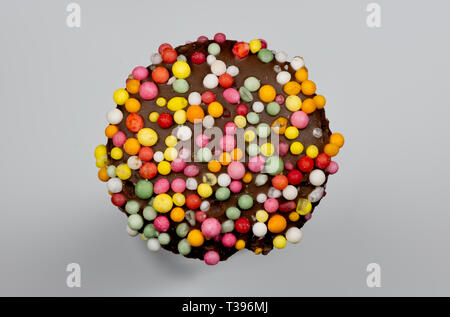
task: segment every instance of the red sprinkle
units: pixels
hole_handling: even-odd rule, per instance
[[[315,163],[318,168],[323,169],[324,169],[330,164],[331,160],[330,156],[329,156],[325,153],[320,153],[315,159]]]
[[[138,133],[137,132],[141,129],[142,129],[144,125],[144,121],[142,117],[138,114],[136,113],[132,113],[127,116],[126,123],[127,128],[132,132]]]
[[[145,179],[150,179],[154,178],[157,174],[157,165],[151,162],[147,162],[142,165],[139,171],[140,176]]]
[[[163,51],[162,55],[162,59],[164,63],[170,64],[174,63],[177,59],[178,55],[176,51],[172,48],[167,48]]]
[[[201,63],[205,62],[206,58],[205,54],[204,54],[201,52],[194,52],[191,57],[192,62],[195,64],[203,64]]]
[[[220,86],[224,88],[228,88],[232,86],[233,82],[233,77],[230,75],[226,73],[221,75],[220,74],[219,81]]]
[[[296,169],[292,169],[294,170],[289,171],[288,175],[287,175],[289,183],[293,185],[297,185],[301,182],[303,177],[302,173],[298,170]]]
[[[242,115],[243,116],[247,115],[248,111],[248,106],[244,104],[240,104],[236,107],[236,111],[238,115]]]
[[[172,125],[173,121],[173,119],[171,115],[167,113],[163,113],[159,115],[158,120],[158,125],[162,128],[168,128]]]
[[[308,156],[304,156],[300,158],[297,163],[299,169],[303,172],[309,172],[313,169],[314,165],[314,161],[309,157]]]
[[[203,102],[203,103],[208,104],[215,101],[215,95],[214,93],[209,91],[204,91],[206,92],[202,93],[201,98]]]
[[[249,49],[249,44],[245,42],[237,42],[233,47],[232,51],[234,55],[241,59],[245,57],[249,54],[250,48]]]
[[[120,207],[124,205],[127,201],[126,196],[122,193],[114,193],[111,198],[111,202],[116,206]]]
[[[240,217],[242,218],[237,219],[235,223],[235,230],[240,233],[247,233],[250,229],[250,223],[248,219],[244,218]]]
[[[296,203],[293,201],[287,201],[289,202],[282,203],[279,207],[279,211],[282,212],[288,212],[294,210],[296,207]]]
[[[159,54],[162,55],[165,50],[169,48],[172,49],[172,46],[168,43],[164,43],[160,45],[158,49]]]
[[[201,203],[201,198],[196,194],[190,194],[190,195],[186,197],[186,206],[191,210],[195,210],[199,208]]]
[[[154,152],[153,149],[147,146],[143,146],[139,151],[139,159],[140,157],[141,161],[148,162],[152,160]]]

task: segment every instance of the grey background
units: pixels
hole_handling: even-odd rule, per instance
[[[82,295],[167,296],[266,296],[353,295],[357,296],[404,295],[450,295],[449,215],[448,204],[449,148],[448,144],[449,92],[449,3],[442,1],[376,1],[382,6],[382,28],[373,30],[366,26],[366,1],[198,1],[79,1],[82,9],[82,28],[72,29],[65,26],[67,1],[8,1],[0,11],[1,58],[1,86],[0,164],[1,168],[0,295],[37,295],[78,296]],[[346,144],[337,159],[342,169],[328,182],[328,194],[304,229],[304,239],[301,244],[276,251],[265,257],[243,252],[214,267],[165,252],[151,253],[139,238],[129,238],[125,231],[126,218],[109,203],[105,185],[97,180],[93,148],[104,141],[105,112],[113,106],[112,92],[124,84],[124,79],[135,65],[148,65],[150,56],[163,41],[178,45],[204,34],[210,37],[217,32],[225,32],[229,38],[248,41],[256,37],[267,39],[270,48],[304,56],[312,78],[327,98],[327,114],[333,130],[345,134]],[[372,262],[380,263],[382,270],[382,288],[366,287],[366,265]],[[66,287],[66,264],[78,262],[82,269],[82,288]]]

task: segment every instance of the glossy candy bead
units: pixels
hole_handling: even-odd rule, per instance
[[[169,76],[169,72],[165,67],[161,66],[158,66],[153,70],[151,75],[154,82],[159,84],[163,84],[167,82],[169,80],[170,74]]]
[[[257,55],[258,59],[264,63],[268,63],[272,61],[274,59],[274,55],[270,50],[266,49],[261,49],[258,53]]]
[[[185,93],[189,90],[189,86],[188,82],[184,79],[177,79],[172,83],[172,87],[174,91],[181,94]]]
[[[283,249],[285,247],[286,243],[286,239],[285,237],[281,235],[277,235],[273,240],[273,244],[275,248],[279,249]]]
[[[114,124],[114,125],[118,124],[122,121],[123,117],[123,113],[119,109],[115,108],[110,110],[107,113],[107,120],[110,124]]]
[[[332,160],[326,169],[327,172],[331,174],[335,174],[338,170],[339,168],[338,163],[337,163],[333,161]]]
[[[127,101],[129,97],[129,94],[126,90],[121,88],[122,89],[118,89],[114,92],[113,97],[114,102],[118,105],[124,105],[126,101]]]
[[[245,195],[241,195],[238,200],[238,204],[239,208],[243,209],[244,210],[250,209],[253,205],[253,200],[252,196],[251,196],[247,194],[243,194]]]
[[[295,127],[299,129],[303,129],[307,127],[309,122],[309,118],[307,114],[305,112],[301,111],[296,111],[291,115],[290,120],[291,124]]]
[[[163,193],[165,194],[160,194],[155,197],[153,201],[153,207],[156,211],[161,213],[165,213],[169,212],[172,208],[173,207],[173,203],[172,199],[170,195]]]
[[[275,214],[271,216],[268,222],[268,228],[270,232],[275,233],[279,233],[283,231],[286,227],[287,223],[285,218],[282,216],[278,214]]]
[[[239,181],[237,180],[235,180],[231,182],[229,186],[230,190],[234,193],[239,193],[242,189],[242,183]]]
[[[201,246],[204,242],[204,237],[200,230],[196,229],[193,229],[188,233],[187,240],[191,246],[196,247],[197,247]]]
[[[204,77],[203,82],[203,86],[208,89],[213,89],[217,87],[219,83],[218,77],[216,75],[212,74],[208,74]]]
[[[186,205],[189,209],[193,210],[197,210],[200,206],[201,202],[201,198],[196,194],[190,194],[190,195],[186,197]]]
[[[260,40],[256,39],[250,41],[249,46],[250,51],[254,54],[258,52],[262,47],[262,44]]]
[[[224,234],[221,240],[222,240],[222,244],[226,247],[233,247],[236,243],[237,239],[235,235],[231,233],[227,233],[225,234]]]
[[[264,158],[261,156],[257,155],[250,158],[248,163],[248,167],[250,171],[257,173],[261,172],[264,167],[266,162]]]
[[[175,62],[177,59],[178,55],[176,51],[172,48],[166,48],[161,54],[163,62],[167,64],[171,64]]]
[[[234,88],[228,88],[224,90],[223,95],[226,101],[232,104],[236,104],[239,103],[240,99],[240,95],[238,91]]]
[[[272,183],[273,187],[278,188],[276,189],[282,190],[288,186],[288,179],[285,175],[279,174],[281,175],[277,175],[272,179]]]
[[[138,66],[133,69],[132,74],[133,78],[140,81],[145,79],[148,77],[149,73],[146,67],[140,66]]]
[[[231,178],[237,180],[242,179],[242,178],[245,174],[245,167],[242,163],[237,161],[232,161],[228,166],[227,171]]]
[[[183,61],[176,61],[172,66],[172,72],[175,77],[179,79],[184,79],[190,76],[191,72],[191,70],[189,64]]]
[[[126,121],[126,125],[129,131],[137,133],[140,129],[142,129],[144,125],[144,121],[142,117],[138,114],[134,113],[132,113],[128,115]]]
[[[204,260],[207,265],[215,265],[220,261],[220,257],[218,253],[215,251],[211,250],[207,252],[206,252],[204,256]]]
[[[221,229],[221,225],[219,221],[215,218],[207,218],[207,219],[203,221],[201,226],[201,230],[204,236],[208,238],[213,238],[220,234]]]
[[[149,163],[144,163],[141,167],[139,171],[140,176],[145,179],[150,179],[155,177],[157,173],[157,168],[155,164],[151,162],[147,162]]]
[[[286,232],[286,238],[289,243],[291,243],[295,244],[300,242],[301,240],[303,235],[301,230],[299,228],[295,227],[290,227]]]
[[[209,44],[207,49],[209,54],[213,55],[214,56],[218,55],[219,54],[221,50],[220,45],[219,45],[216,43],[213,43]]]
[[[301,172],[296,169],[290,170],[287,176],[289,184],[296,185],[300,184],[301,181],[303,176]]]
[[[273,198],[268,198],[264,203],[264,209],[269,213],[273,213],[277,211],[279,206],[279,203],[277,199]]]
[[[323,169],[327,168],[331,161],[330,157],[326,154],[324,153],[320,153],[315,159],[315,164],[318,168]]]
[[[330,137],[330,143],[338,146],[339,148],[343,146],[345,141],[343,135],[339,133],[332,133]]]
[[[250,50],[249,44],[245,42],[238,42],[233,46],[232,51],[232,53],[237,57],[242,59],[248,55]]]
[[[229,189],[225,187],[221,187],[216,190],[215,195],[216,199],[220,201],[224,201],[228,199],[230,199],[229,198],[231,194],[230,189]]]
[[[235,221],[235,230],[240,233],[246,233],[250,230],[251,226],[249,220],[245,218],[240,218]]]
[[[139,93],[142,99],[143,98],[145,100],[150,100],[155,99],[158,94],[158,89],[155,83],[151,82],[145,82],[143,83],[142,83],[139,89]]]
[[[158,120],[158,125],[162,128],[169,128],[173,123],[173,117],[169,114],[167,113],[163,113],[159,115]]]
[[[147,199],[151,197],[153,193],[153,184],[150,182],[146,180],[142,180],[138,181],[135,187],[135,192],[136,196],[142,199]]]
[[[165,193],[169,190],[170,186],[170,184],[168,180],[164,178],[160,178],[162,179],[157,180],[154,185],[154,193],[156,194],[160,194]]]
[[[191,57],[191,61],[195,64],[199,65],[206,61],[206,55],[201,52],[194,52]]]
[[[261,100],[262,101],[266,103],[272,102],[275,98],[276,94],[275,88],[273,86],[269,85],[263,85],[259,90],[259,97]]]
[[[263,237],[266,235],[267,231],[267,227],[264,222],[257,222],[253,225],[252,229],[253,233],[256,237]]]
[[[314,165],[314,163],[313,159],[307,156],[304,156],[300,158],[297,163],[299,170],[305,173],[309,172],[313,169]]]
[[[320,186],[325,183],[326,179],[326,177],[323,171],[319,169],[315,169],[310,173],[309,178],[310,183],[315,186]]]
[[[158,216],[155,218],[153,223],[157,231],[164,232],[168,230],[170,226],[170,223],[167,217],[160,215],[162,216]]]
[[[232,76],[226,73],[219,75],[219,85],[224,88],[228,88],[232,86],[233,82],[234,81]],[[239,94],[237,91],[236,92]]]

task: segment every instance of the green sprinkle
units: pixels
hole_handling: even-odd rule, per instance
[[[151,197],[153,193],[153,184],[150,182],[146,180],[140,180],[135,186],[135,192],[137,196],[138,197],[142,199],[147,199]]]
[[[228,207],[226,211],[226,215],[229,219],[233,220],[237,220],[240,216],[241,215],[241,211],[237,208],[235,207]]]
[[[155,210],[152,206],[146,206],[143,210],[143,215],[144,219],[150,221],[154,220],[157,216],[157,212]]]
[[[259,154],[260,153],[260,149],[258,145],[256,143],[252,143],[247,146],[247,152],[249,156],[255,156]]]
[[[238,200],[238,204],[240,208],[245,210],[250,209],[253,205],[253,198],[249,195],[245,194],[241,196],[240,196]]]
[[[248,122],[251,124],[258,124],[260,119],[258,114],[255,112],[249,112],[246,117]]]
[[[256,92],[260,87],[260,82],[257,78],[252,76],[253,77],[248,77],[244,82],[244,87],[248,89],[251,92]]]
[[[270,135],[271,131],[271,130],[270,126],[266,123],[261,123],[256,127],[257,133],[257,135],[261,138],[266,138]]]
[[[178,93],[185,93],[189,90],[189,86],[188,82],[184,79],[177,79],[173,82],[172,86],[173,90]]]
[[[220,44],[215,43],[211,43],[210,45],[209,43],[208,49],[208,53],[212,55],[218,55],[220,53],[221,49],[219,45]]]
[[[144,228],[143,233],[145,237],[149,239],[152,238],[157,238],[159,234],[158,230],[156,230],[155,226],[152,224],[147,224]]]
[[[176,233],[180,238],[184,238],[188,234],[189,230],[187,223],[181,223],[177,225],[176,229]]]
[[[278,115],[280,111],[280,105],[276,102],[270,102],[266,107],[266,111],[269,115],[274,116]]]
[[[139,202],[138,202],[135,200],[131,200],[126,203],[125,208],[126,212],[130,214],[135,214],[139,212],[140,206]]]
[[[191,252],[191,247],[187,239],[182,239],[178,244],[178,249],[179,253],[185,256]]]
[[[234,229],[234,221],[230,219],[229,219],[225,221],[221,224],[221,232],[224,233],[232,232]]]
[[[158,240],[161,245],[166,245],[170,243],[170,235],[166,233],[162,233],[158,236]]]
[[[259,60],[265,63],[268,63],[272,61],[274,57],[274,55],[270,50],[266,49],[262,49],[258,52],[257,56]]]
[[[143,225],[143,217],[138,214],[133,214],[128,217],[128,224],[129,228],[136,231],[141,229]]]
[[[205,147],[200,149],[197,152],[197,159],[201,162],[207,162],[211,161],[212,157],[212,153],[210,149]]]
[[[230,189],[226,187],[221,187],[216,190],[215,195],[216,199],[220,200],[218,201],[223,201],[227,200],[230,196]]]
[[[239,93],[242,100],[246,102],[251,102],[253,100],[253,96],[249,90],[245,87],[243,86],[239,88]]]
[[[284,168],[284,164],[282,159],[280,157],[276,156],[271,156],[266,160],[265,167],[265,172],[271,175],[272,176],[274,176],[281,173],[282,172]]]

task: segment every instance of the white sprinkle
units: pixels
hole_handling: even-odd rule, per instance
[[[282,51],[275,53],[275,58],[279,63],[283,63],[287,61],[288,56],[286,52]]]
[[[252,107],[253,111],[257,113],[262,113],[260,112],[264,111],[264,105],[262,102],[258,101],[255,101],[257,102],[254,102]]]
[[[226,72],[233,77],[237,76],[239,73],[239,68],[236,66],[232,65],[228,67]]]
[[[115,108],[110,110],[107,113],[107,121],[111,124],[118,124],[122,121],[123,117],[123,113],[119,109]]]
[[[223,187],[227,187],[231,182],[231,177],[226,173],[221,173],[218,178],[218,182],[219,186]]]
[[[212,128],[214,125],[215,121],[213,117],[209,115],[208,115],[206,116],[205,116],[202,123],[203,123],[203,127],[206,129]]]
[[[211,65],[211,71],[214,75],[219,76],[225,73],[227,69],[226,65],[223,61],[219,60],[215,60]]]
[[[216,61],[216,57],[213,55],[208,55],[206,60],[208,65],[212,65],[213,62]]]
[[[156,53],[152,54],[150,58],[151,62],[153,65],[160,64],[162,62],[162,58],[160,54],[159,53]]]
[[[295,56],[297,57],[294,57],[290,64],[293,69],[296,70],[297,70],[305,66],[305,64],[303,58],[299,56]]]
[[[153,158],[156,162],[160,162],[164,160],[164,155],[162,151],[156,151],[154,154]]]
[[[281,197],[282,193],[281,191],[273,187],[270,187],[268,191],[268,197],[271,198],[277,198]]]
[[[256,199],[258,203],[264,203],[267,199],[267,195],[263,193],[261,193],[257,195]]]
[[[169,79],[167,82],[167,85],[172,85],[173,83],[176,79],[176,78],[177,77],[173,76],[170,78]]]
[[[191,177],[192,178],[187,178],[186,181],[186,188],[189,190],[196,190],[198,185],[198,184],[196,179]]]
[[[188,101],[190,105],[200,105],[201,103],[201,96],[199,92],[191,92],[188,97]]]
[[[216,75],[212,74],[207,74],[204,79],[203,82],[204,87],[209,89],[213,89],[217,87],[219,82],[218,78]]]
[[[277,82],[281,85],[283,85],[287,83],[291,80],[291,74],[289,72],[285,71],[282,71],[278,73],[276,77]]]

